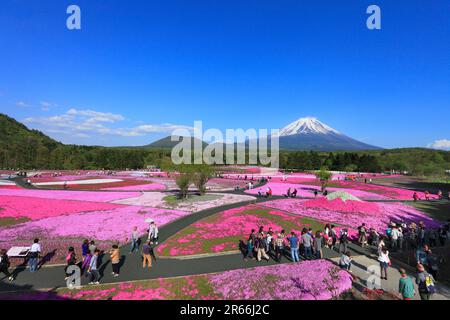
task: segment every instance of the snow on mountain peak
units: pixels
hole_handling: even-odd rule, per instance
[[[311,117],[306,117],[298,120],[288,125],[280,130],[279,133],[280,136],[286,136],[300,134],[311,134],[309,133],[318,134],[340,134],[338,131],[332,128],[321,122],[317,118]]]

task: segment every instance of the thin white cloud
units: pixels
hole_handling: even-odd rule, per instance
[[[71,135],[82,138],[87,138],[93,135],[132,137],[144,136],[149,134],[158,133],[165,133],[169,134],[178,129],[186,129],[192,131],[192,127],[167,123],[158,125],[152,124],[144,124],[129,128],[117,127],[113,126],[118,122],[126,120],[124,116],[117,114],[100,112],[92,110],[81,110],[72,108],[63,114],[54,116],[37,118],[31,117],[24,119],[25,123],[37,125],[41,130],[49,132]]]
[[[16,106],[19,107],[28,107],[28,104],[23,101],[18,101],[17,103],[16,101]]]
[[[448,139],[439,139],[441,140],[437,140],[427,145],[428,149],[429,148],[444,150],[449,150],[450,152],[450,140]]]
[[[53,103],[46,101],[42,101],[39,103],[41,107],[42,112],[43,111],[49,111],[52,107],[56,107],[57,105]]]
[[[67,115],[78,116],[87,118],[91,122],[108,122],[113,123],[113,122],[125,120],[125,119],[122,115],[118,114],[107,113],[99,112],[91,110],[79,110],[72,108],[73,109],[69,109],[66,113]]]
[[[52,106],[52,104],[50,102],[42,101],[41,100],[40,104],[42,107],[46,107],[48,108]]]

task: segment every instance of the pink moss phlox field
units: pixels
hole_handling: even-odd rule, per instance
[[[291,188],[291,193],[295,189],[297,189],[297,197],[304,198],[314,198],[314,190],[320,191],[320,186],[300,184],[296,184],[277,182],[270,182],[261,187],[246,191],[246,193],[251,194],[257,194],[259,190],[264,195],[268,187],[272,188],[273,195],[279,196],[286,195],[289,188]],[[329,187],[326,189],[330,192],[339,191],[344,191],[349,193],[357,197],[362,199],[373,200],[381,200],[388,199],[387,197],[377,194],[369,192],[354,189],[350,189],[334,188]]]
[[[326,260],[315,260],[302,262],[235,270],[206,275],[188,276],[176,279],[159,279],[129,283],[123,283],[105,286],[84,288],[80,290],[61,290],[45,292],[26,293],[14,295],[1,295],[0,300],[79,300],[83,299],[94,300],[167,300],[172,299],[195,300],[210,300],[214,299],[233,300],[329,300],[351,289],[353,280],[349,274]]]
[[[195,234],[191,234],[187,239],[191,238],[214,239],[219,237],[222,238],[234,236],[248,235],[252,229],[258,229],[261,225],[266,227],[267,230],[270,226],[275,230],[282,230],[281,226],[265,218],[250,214],[242,214],[247,210],[256,209],[256,206],[249,205],[247,206],[227,210],[219,214],[215,222],[211,223],[200,221],[191,226],[200,230]],[[274,216],[278,216],[286,220],[295,222],[296,218],[275,210],[273,210],[269,213]]]
[[[211,218],[199,221],[189,226],[189,232],[183,233],[168,240],[157,248],[157,252],[162,255],[177,256],[191,255],[207,253],[215,253],[229,251],[238,250],[239,239],[245,242],[252,229],[257,230],[260,226],[264,226],[265,230],[272,228],[275,233],[286,228],[286,222],[289,226],[288,233],[293,231],[300,235],[302,228],[314,227],[314,231],[319,231],[324,227],[327,222],[318,222],[320,229],[316,230],[317,225],[313,226],[309,222],[301,221],[294,215],[285,213],[281,211],[255,205],[249,205],[241,207],[227,210],[220,213]],[[357,230],[349,228],[349,235],[352,239],[356,237]],[[252,212],[249,210],[257,210],[261,208],[265,215],[258,215],[258,211]],[[281,220],[285,225],[280,225]],[[336,228],[339,233],[341,228]]]
[[[135,225],[141,234],[144,234],[148,227],[148,223],[143,222],[148,218],[152,218],[160,227],[164,225],[189,214],[189,212],[175,210],[130,206],[117,206],[111,210],[105,211],[96,211],[85,213],[73,214],[66,216],[59,216],[33,221],[26,222],[3,230],[0,234],[0,241],[5,241],[20,238],[25,238],[32,239],[38,235],[44,238],[88,237],[97,240],[115,240],[123,242],[127,238],[129,238],[132,229]]]
[[[78,213],[83,212],[111,210],[119,207],[119,205],[99,202],[98,203],[86,201],[75,201],[47,199],[32,197],[6,196],[0,196],[0,218],[10,217],[15,218],[26,218],[34,220]]]
[[[235,270],[225,272],[211,276],[210,281],[215,291],[221,295],[226,300],[328,300],[352,288],[352,280],[350,275],[345,271],[339,269],[329,261],[323,260],[315,260],[302,262]]]
[[[341,181],[342,182],[337,182],[341,187],[327,187],[328,192],[343,191],[351,194],[363,200],[386,200],[390,199],[403,200],[411,200],[414,191],[401,189],[361,183],[356,183],[352,182],[347,184]],[[297,189],[297,197],[306,198],[314,198],[313,194],[314,190],[320,191],[321,187],[317,185],[301,184],[282,182],[269,182],[263,186],[246,191],[246,193],[253,194],[257,194],[259,190],[264,194],[269,186],[273,191],[273,195],[279,196],[286,195],[288,188],[291,188],[291,193],[295,189]],[[418,192],[419,197],[424,198],[424,193]]]
[[[297,214],[303,216],[331,222],[352,228],[356,228],[365,222],[368,227],[373,227],[379,232],[384,233],[390,220],[398,221],[402,221],[407,223],[423,221],[427,227],[438,227],[439,223],[433,220],[429,217],[415,208],[399,203],[374,203],[348,200],[344,202],[340,199],[331,200],[331,201],[322,198],[311,200],[289,199],[284,199],[265,202],[264,205],[273,208]]]
[[[308,200],[303,201],[303,206],[307,208],[312,208],[343,212],[346,213],[358,213],[375,214],[379,213],[379,208],[378,204],[374,202],[356,201],[350,200],[344,201],[339,198],[332,200],[331,201],[324,197]]]
[[[412,200],[415,191],[420,199],[425,199],[425,193],[423,192],[392,187],[370,184],[369,182],[368,184],[360,182],[346,181],[336,181],[333,183],[337,183],[341,187],[348,188],[345,190],[352,190],[357,189],[363,192],[371,192],[387,198],[398,200]],[[430,198],[437,198],[437,196],[430,194]]]
[[[226,238],[237,237],[244,239],[250,233],[252,229],[258,229],[262,224],[267,229],[270,227],[278,231],[284,228],[266,218],[253,214],[246,214],[245,211],[258,208],[259,207],[250,205],[246,206],[227,210],[217,215],[214,221],[201,221],[194,223],[189,227],[196,231],[182,237],[182,238],[170,241],[158,247],[157,252],[161,253],[168,246],[170,247],[169,252],[169,256],[190,255],[203,253],[202,246],[204,242],[210,240],[223,239],[223,243],[217,244],[210,247],[210,251],[215,252],[220,252],[234,250],[238,250],[238,242]],[[285,220],[296,223],[296,217],[274,210],[269,213],[274,216],[278,216]],[[292,230],[298,233],[300,230]]]
[[[138,196],[142,193],[138,192],[115,192],[93,191],[84,191],[50,190],[33,190],[29,189],[7,190],[0,189],[0,196],[33,197],[45,199],[73,200],[85,201],[98,202],[108,202],[116,200],[125,199]]]

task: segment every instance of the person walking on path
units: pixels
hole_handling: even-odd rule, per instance
[[[349,250],[347,250],[348,244],[348,230],[346,229],[341,229],[340,233],[339,244],[339,253],[345,253]]]
[[[419,293],[421,300],[430,300],[435,292],[435,287],[434,283],[435,281],[432,275],[428,274],[425,270],[424,266],[422,264],[418,264],[417,269],[418,267],[418,274],[416,278],[416,282],[419,288]]]
[[[262,257],[268,261],[269,261],[270,257],[266,254],[265,249],[265,243],[262,233],[258,234],[258,238],[256,240],[255,246],[257,253],[257,261],[261,261],[261,257]]]
[[[299,240],[294,232],[291,232],[291,236],[288,239],[290,247],[292,261],[294,262],[298,262],[299,260],[298,250]]]
[[[82,262],[81,268],[82,272],[87,271],[89,267],[91,259],[92,259],[93,253],[92,255],[89,249],[88,252],[86,256],[84,258]]]
[[[330,249],[333,250],[336,244],[338,236],[337,237],[337,233],[334,225],[331,225],[330,233],[332,241],[331,240],[331,245]]]
[[[302,241],[304,252],[304,256],[306,260],[312,260],[312,246],[313,240],[311,236],[308,232],[305,231],[302,236]]]
[[[138,228],[135,226],[132,231],[131,234],[131,245],[130,254],[136,251],[136,252],[139,251],[139,245],[138,240],[139,242],[139,237]]]
[[[90,240],[86,239],[83,241],[82,248],[82,260],[83,262],[90,251],[89,248],[89,241]]]
[[[68,250],[68,252],[66,258],[66,262],[67,264],[64,270],[66,275],[65,280],[68,280],[69,278],[73,273],[69,274],[68,271],[69,267],[75,265],[76,265],[77,261],[75,251],[73,247],[69,247]]]
[[[112,248],[113,249],[109,251],[112,267],[112,273],[113,277],[118,277],[120,272],[120,265],[119,267],[120,261],[120,253],[118,245],[113,245]]]
[[[316,257],[316,259],[322,259],[323,255],[322,246],[323,248],[323,239],[322,235],[320,231],[317,231],[314,240],[313,245],[314,249],[314,253]]]
[[[158,243],[159,231],[157,226],[155,222],[151,222],[149,230],[149,233],[148,240],[156,244],[157,245]]]
[[[255,257],[253,256],[254,246],[253,237],[249,237],[246,246],[246,250],[244,258],[244,259],[246,262],[248,258],[252,259]]]
[[[265,248],[265,252],[268,254],[270,254],[273,247],[273,238],[274,240],[273,232],[270,228],[265,237],[265,243],[266,247]]]
[[[365,223],[361,223],[363,224],[358,228],[358,232],[359,236],[358,238],[358,242],[363,248],[367,243],[367,230],[366,225]]]
[[[284,230],[281,230],[280,234],[279,232],[275,241],[275,251],[277,262],[281,262],[282,255],[284,251],[285,232]]]
[[[88,271],[88,272],[90,275],[90,283],[88,284],[94,284],[98,285],[99,284],[100,274],[98,270],[98,257],[100,252],[99,249],[95,249],[89,264]]]
[[[439,257],[430,250],[429,249],[426,253],[426,260],[427,266],[426,264],[427,270],[431,275],[432,275],[435,280],[438,280],[437,275],[438,277],[439,265],[440,261]]]
[[[38,264],[38,260],[40,255],[42,251],[41,246],[39,243],[39,239],[37,238],[36,238],[31,246],[28,256],[29,256],[29,262],[30,272],[36,272],[37,270]]]
[[[391,263],[389,256],[389,252],[386,247],[382,247],[381,251],[379,254],[378,260],[380,264],[380,273],[381,279],[389,280],[388,279],[387,272],[388,268]],[[383,278],[383,274],[384,272],[384,276]]]
[[[141,267],[146,268],[147,264],[149,269],[150,270],[152,266],[151,250],[151,246],[150,241],[148,241],[143,245],[142,250],[143,262],[143,266]]]
[[[10,263],[9,258],[5,249],[1,249],[0,252],[0,273],[3,273],[7,277],[10,282],[14,280],[14,278],[10,272],[9,271]]]
[[[91,253],[91,255],[94,255],[94,253],[97,248],[95,244],[95,241],[91,240],[89,245],[89,249]]]
[[[406,274],[406,270],[400,267],[399,272],[401,276],[399,280],[399,289],[398,289],[400,297],[404,300],[411,300],[414,298],[415,294],[415,290],[413,281],[411,277],[410,277]]]
[[[255,230],[256,229],[252,229],[250,234],[248,238],[248,240],[251,239],[253,244],[255,244],[256,237]]]

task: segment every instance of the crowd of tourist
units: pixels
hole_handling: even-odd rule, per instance
[[[391,221],[387,227],[385,234],[380,234],[373,228],[369,228],[363,223],[358,229],[358,239],[350,239],[348,229],[342,228],[338,230],[336,226],[327,224],[322,231],[313,232],[311,228],[304,228],[299,236],[294,232],[287,234],[285,230],[275,231],[270,227],[266,230],[262,225],[257,232],[253,229],[247,239],[247,243],[240,248],[244,255],[244,260],[253,259],[257,261],[268,260],[272,257],[276,262],[281,262],[283,256],[289,257],[291,261],[295,262],[299,261],[301,256],[306,260],[323,259],[323,248],[338,251],[341,255],[339,261],[340,267],[351,272],[353,258],[348,246],[350,242],[354,242],[363,247],[372,247],[376,250],[380,267],[380,278],[388,281],[388,271],[391,266],[390,250],[397,251],[408,249],[412,250],[415,254],[418,271],[416,281],[421,299],[428,300],[435,293],[434,284],[438,277],[439,265],[443,258],[434,254],[429,247],[440,246],[445,246],[450,232],[450,225],[448,224],[437,229],[426,228],[423,222],[417,224],[396,223]],[[403,269],[400,270],[401,277],[399,287],[399,291],[403,298],[407,300],[411,298],[411,289],[410,280]]]
[[[119,245],[114,243],[109,250],[100,250],[97,246],[94,240],[85,239],[81,245],[81,260],[77,255],[74,247],[70,246],[65,257],[66,265],[64,269],[65,275],[65,280],[68,280],[74,273],[70,266],[76,266],[80,268],[81,274],[86,276],[89,280],[90,285],[98,284],[101,277],[99,269],[102,264],[101,261],[103,256],[107,254],[111,262],[112,270],[111,276],[115,277],[119,277],[120,273],[120,269],[124,259],[121,255]],[[159,232],[156,222],[152,221],[149,226],[147,239],[140,250],[142,242],[137,227],[134,227],[129,238],[126,241],[130,240],[130,250],[129,254],[138,253],[140,252],[142,257],[142,267],[151,269],[152,265],[152,261],[156,261],[156,258],[153,247],[158,244]],[[37,272],[39,268],[39,261],[42,257],[43,252],[40,241],[37,237],[31,245],[25,258],[31,273]],[[10,260],[6,250],[1,248],[0,253],[0,273],[2,273],[7,277],[9,281],[14,281],[14,275],[9,271],[10,265]]]

